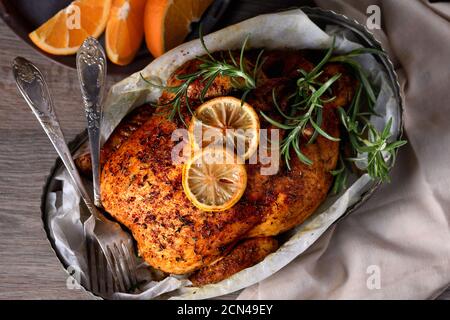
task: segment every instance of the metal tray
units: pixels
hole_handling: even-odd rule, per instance
[[[328,25],[337,25],[348,29],[353,32],[358,39],[367,47],[383,50],[381,44],[366,27],[354,20],[330,10],[324,10],[319,8],[301,7],[302,11],[306,13],[311,20],[322,28]],[[44,186],[41,201],[41,212],[44,229],[45,230],[50,244],[55,254],[67,272],[68,264],[62,257],[57,248],[48,227],[46,223],[47,219],[46,199],[48,192],[56,191],[58,187],[53,178],[56,172],[63,166],[62,161],[58,158],[52,168]],[[393,64],[386,55],[377,57],[378,62],[382,64],[389,78],[390,84],[398,104],[400,117],[399,122],[399,131],[395,139],[401,139],[403,132],[403,104],[400,92],[400,87],[397,76],[395,72]],[[347,211],[338,219],[333,223],[336,223],[353,212],[370,198],[382,183],[380,182],[374,182],[370,188],[365,192],[357,202],[347,209]],[[87,131],[84,131],[75,137],[73,141],[69,143],[69,147],[72,153],[78,150],[87,140]],[[88,289],[83,288],[94,297],[99,298],[103,298],[91,293]]]

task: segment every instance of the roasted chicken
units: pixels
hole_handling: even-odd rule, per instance
[[[231,209],[221,212],[205,212],[198,209],[188,200],[183,191],[181,180],[182,164],[174,164],[171,159],[171,152],[175,143],[171,139],[172,132],[183,124],[169,120],[159,112],[152,113],[150,106],[143,106],[134,111],[115,131],[105,145],[102,156],[101,193],[103,206],[110,215],[130,230],[137,243],[139,253],[148,264],[166,273],[179,274],[192,273],[191,278],[194,285],[203,285],[220,281],[245,268],[252,266],[277,249],[278,245],[274,237],[300,224],[314,212],[326,197],[333,181],[330,171],[335,169],[339,154],[339,144],[320,136],[312,144],[302,143],[301,150],[314,163],[309,166],[301,162],[293,152],[290,171],[280,159],[280,168],[277,174],[264,176],[260,171],[262,164],[247,164],[247,189],[240,201]],[[260,109],[274,117],[279,116],[272,103],[272,89],[276,83],[282,106],[286,104],[282,99],[295,89],[295,80],[298,76],[298,69],[310,70],[315,66],[300,51],[272,51],[266,53],[260,81],[247,100],[258,113]],[[346,106],[353,98],[356,81],[344,65],[328,64],[321,76],[323,81],[337,73],[343,74],[332,87],[335,99],[324,106],[322,128],[332,136],[339,137],[339,125],[335,108]],[[218,77],[206,93],[207,98],[236,94],[235,90],[228,77]],[[194,72],[200,62],[193,60],[180,67],[168,81],[169,85],[178,83],[177,75]],[[193,107],[198,106],[203,83],[199,81],[191,84],[188,95]],[[89,171],[89,160],[76,162],[85,172]],[[163,104],[171,100],[171,92],[164,92],[160,99]],[[261,128],[273,128],[260,117]],[[247,60],[252,61],[253,57],[250,53]]]

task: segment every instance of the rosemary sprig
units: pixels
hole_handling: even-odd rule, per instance
[[[389,170],[395,162],[396,150],[408,142],[403,140],[388,142],[392,140],[390,131],[392,126],[392,118],[390,118],[382,131],[378,131],[365,115],[365,113],[361,113],[354,115],[350,115],[350,109],[347,113],[343,108],[338,108],[339,115],[342,123],[347,130],[349,140],[353,151],[361,157],[346,158],[345,161],[352,162],[361,162],[366,163],[365,171],[374,179],[390,182]],[[346,168],[344,162],[341,161],[341,168],[332,173],[335,177],[335,182],[333,188],[333,193],[338,193],[346,187],[345,182],[349,171]],[[364,154],[367,156],[362,156]]]
[[[335,194],[339,193],[341,190],[345,189],[347,185],[348,173],[342,154],[340,154],[339,159],[339,167],[336,169],[331,171],[330,173],[335,177],[334,180],[333,186],[331,191],[334,195]]]
[[[195,79],[194,77],[187,79],[179,85],[170,87],[158,85],[153,83],[149,81],[143,77],[142,73],[140,73],[141,78],[152,86],[160,89],[165,90],[174,94],[174,97],[169,101],[163,104],[155,104],[155,106],[160,107],[170,106],[172,108],[167,118],[172,122],[177,114],[184,125],[187,126],[185,122],[183,117],[181,107],[182,109],[182,102],[184,98],[184,100],[189,112],[192,114],[192,109],[191,109],[188,97],[186,93],[189,86]]]
[[[366,166],[365,170],[375,180],[390,182],[389,171],[395,161],[396,150],[408,142],[404,140],[392,141],[390,130],[391,130],[393,118],[390,118],[381,132],[377,130],[369,120],[369,116],[380,116],[375,112],[374,107],[376,100],[376,94],[366,74],[361,65],[352,58],[365,53],[383,55],[386,53],[376,49],[366,48],[360,48],[343,55],[337,56],[330,58],[330,62],[340,62],[345,64],[352,68],[360,82],[350,106],[346,112],[343,108],[338,108],[339,117],[343,126],[346,130],[348,139],[353,153],[361,155],[360,157],[346,158],[345,161],[352,162],[357,162],[366,161]],[[335,181],[332,192],[337,193],[346,188],[345,184],[349,171],[342,161],[340,168],[346,168],[335,175]],[[361,110],[363,91],[366,98],[366,104],[368,111]]]
[[[322,68],[328,61],[330,59],[334,49],[335,41],[335,37],[333,37],[331,45],[322,59],[313,69],[313,70],[308,73],[302,69],[297,70],[304,76],[297,79],[297,85],[299,89],[299,95],[306,95],[310,92],[314,92],[314,85],[322,85],[315,80],[323,73]]]
[[[368,78],[366,73],[360,64],[351,58],[361,55],[361,54],[371,54],[384,55],[385,53],[380,50],[372,48],[358,48],[347,53],[343,55],[336,56],[329,59],[329,62],[338,62],[343,63],[349,66],[354,71],[361,83],[366,95],[367,99],[367,104],[368,108],[372,114],[375,114],[373,107],[376,101],[376,96],[371,84]]]
[[[147,80],[141,75],[142,79],[152,86],[171,92],[175,95],[171,100],[163,104],[157,104],[157,106],[164,106],[173,107],[168,117],[172,121],[177,114],[182,122],[186,125],[183,118],[181,110],[183,100],[189,112],[193,114],[187,93],[189,87],[195,80],[199,79],[204,85],[200,95],[200,101],[203,102],[207,92],[218,76],[223,76],[230,77],[232,86],[237,89],[243,90],[243,94],[241,100],[244,101],[249,92],[257,86],[256,81],[259,70],[264,62],[261,58],[264,50],[261,50],[258,55],[253,70],[250,70],[245,61],[244,55],[249,38],[249,34],[245,39],[240,50],[239,60],[237,62],[230,49],[228,52],[228,59],[222,56],[220,60],[214,57],[205,44],[200,26],[199,35],[200,42],[206,53],[206,57],[196,57],[202,62],[196,72],[189,74],[177,76],[177,79],[182,81],[181,85],[169,87],[157,85]]]
[[[407,143],[405,140],[401,140],[390,142],[391,136],[392,118],[390,118],[382,131],[378,131],[370,121],[364,115],[358,114],[357,118],[362,121],[353,120],[343,108],[338,109],[341,121],[346,128],[355,128],[348,131],[349,137],[352,147],[355,152],[359,154],[367,154],[367,165],[366,170],[371,177],[385,181],[390,181],[389,172],[390,167],[395,161],[395,150]],[[364,157],[346,158],[350,161],[357,162],[366,160],[365,156]],[[361,126],[362,128],[358,130]]]
[[[293,149],[301,161],[308,165],[312,165],[312,161],[305,155],[300,150],[301,135],[310,124],[314,130],[314,132],[308,142],[311,143],[315,140],[318,134],[323,136],[332,141],[339,141],[339,139],[331,136],[321,128],[322,120],[322,110],[324,101],[321,97],[340,76],[340,74],[336,74],[317,89],[313,86],[311,86],[312,93],[306,99],[304,103],[291,106],[291,108],[299,108],[306,109],[306,112],[302,114],[294,116],[286,115],[281,109],[276,99],[275,92],[275,88],[272,92],[274,103],[279,113],[287,120],[285,123],[281,123],[267,116],[264,112],[260,111],[261,114],[268,122],[277,127],[289,131],[288,135],[282,140],[280,153],[285,159],[286,164],[289,170],[290,168],[290,150]],[[302,90],[300,86],[298,90]]]
[[[241,48],[239,58],[239,62],[237,62],[230,49],[228,51],[230,63],[222,57],[222,60],[218,60],[213,56],[205,45],[204,40],[200,30],[200,40],[201,44],[207,54],[207,58],[200,57],[196,58],[203,62],[200,66],[199,75],[203,78],[206,83],[201,95],[202,101],[207,91],[217,76],[229,76],[235,88],[244,90],[244,91],[256,88],[256,74],[259,67],[259,63],[263,50],[260,51],[253,73],[249,72],[245,62],[244,55],[249,38],[249,34],[245,39]],[[244,81],[243,86],[237,79],[241,79]],[[190,78],[188,74],[186,78]]]
[[[331,136],[321,128],[323,104],[332,100],[333,98],[325,100],[321,98],[325,93],[330,91],[331,85],[342,75],[336,74],[324,83],[317,82],[317,79],[322,73],[321,69],[330,58],[334,47],[334,37],[332,44],[323,58],[309,73],[300,68],[301,77],[296,81],[297,87],[296,92],[289,98],[295,101],[288,107],[290,114],[283,113],[277,101],[274,87],[272,92],[272,96],[275,107],[285,120],[284,123],[274,120],[261,111],[259,112],[268,122],[277,127],[289,131],[287,135],[280,144],[280,153],[284,158],[288,169],[290,170],[290,151],[292,147],[300,160],[307,165],[312,165],[312,161],[307,156],[302,153],[300,148],[301,136],[310,125],[314,130],[307,144],[313,143],[319,134],[332,141],[339,141],[339,139]]]
[[[280,153],[285,159],[288,169],[290,169],[290,149],[294,150],[300,161],[310,166],[313,162],[300,151],[300,138],[307,126],[311,125],[314,130],[312,135],[307,143],[312,143],[319,134],[330,140],[335,141],[340,140],[331,136],[321,129],[323,104],[333,99],[324,100],[320,97],[326,92],[331,91],[331,86],[341,75],[337,74],[324,83],[320,83],[318,79],[322,73],[322,69],[327,62],[337,62],[346,64],[353,70],[360,83],[356,91],[351,104],[347,112],[342,108],[338,108],[339,117],[343,126],[346,130],[348,139],[353,153],[362,156],[358,158],[344,158],[341,150],[338,168],[330,172],[336,178],[331,192],[337,193],[346,187],[349,170],[346,161],[354,162],[367,160],[365,171],[373,178],[383,181],[390,181],[389,170],[395,161],[396,150],[408,142],[402,140],[391,142],[391,136],[392,118],[380,133],[369,120],[369,116],[379,116],[375,111],[376,95],[366,73],[360,64],[352,58],[364,54],[385,54],[380,50],[368,48],[359,48],[343,55],[332,56],[334,48],[335,39],[333,38],[332,44],[320,62],[309,72],[299,70],[301,76],[297,80],[297,89],[295,93],[287,98],[295,101],[288,107],[289,115],[282,111],[277,102],[274,88],[273,93],[274,104],[280,115],[285,119],[281,122],[274,120],[262,112],[260,113],[268,122],[277,127],[289,131],[280,146]],[[366,99],[367,111],[361,111],[363,92]]]

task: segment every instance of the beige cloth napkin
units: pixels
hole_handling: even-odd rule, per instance
[[[381,8],[382,30],[375,32],[377,38],[381,40],[395,62],[404,95],[406,137],[410,143],[401,149],[396,165],[392,173],[392,183],[383,185],[365,205],[330,229],[305,253],[280,271],[264,281],[246,289],[239,295],[241,299],[424,299],[436,297],[449,286],[450,282],[450,3],[429,3],[424,0],[362,0],[342,1],[316,0],[319,6],[341,12],[365,24],[367,18],[366,10],[369,5],[376,4]]]

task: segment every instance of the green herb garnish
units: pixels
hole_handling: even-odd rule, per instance
[[[218,76],[225,76],[230,77],[231,81],[233,87],[244,91],[241,99],[243,102],[250,91],[256,88],[256,83],[257,75],[263,62],[261,59],[264,50],[261,50],[258,55],[253,70],[249,70],[245,62],[244,55],[248,42],[249,36],[246,37],[241,48],[238,62],[229,49],[228,54],[228,60],[222,56],[220,60],[214,57],[205,44],[200,26],[199,35],[201,44],[206,53],[206,57],[196,57],[202,62],[199,66],[198,71],[190,74],[176,76],[178,80],[184,81],[180,85],[171,87],[157,85],[144,78],[141,73],[141,78],[152,86],[174,93],[174,98],[163,104],[157,104],[157,106],[164,106],[173,107],[168,117],[172,121],[177,114],[185,125],[181,110],[182,102],[184,101],[190,113],[192,113],[187,93],[188,89],[192,82],[198,79],[204,84],[199,100],[203,102],[208,90]]]
[[[322,99],[322,96],[330,91],[331,85],[342,75],[336,74],[324,83],[320,83],[317,79],[322,73],[321,69],[330,58],[334,47],[334,37],[332,45],[328,50],[324,57],[316,66],[312,71],[308,72],[302,69],[298,70],[302,75],[296,82],[297,86],[296,91],[293,95],[289,97],[294,102],[287,108],[290,110],[289,115],[283,112],[277,102],[274,88],[272,92],[274,105],[285,120],[283,123],[282,123],[271,118],[261,111],[259,112],[268,122],[277,127],[288,131],[288,133],[281,143],[280,148],[280,154],[284,157],[286,165],[290,170],[290,151],[292,147],[300,160],[307,165],[312,165],[312,161],[300,151],[301,136],[310,125],[313,129],[313,133],[309,139],[308,144],[314,142],[319,134],[332,141],[339,141],[339,139],[331,136],[321,128],[323,104],[333,100],[333,98],[327,99]]]
[[[307,111],[299,115],[291,116],[284,113],[279,106],[276,100],[275,93],[275,89],[272,91],[273,95],[274,103],[279,113],[286,119],[286,123],[281,123],[269,117],[261,111],[261,114],[268,122],[277,127],[289,131],[288,135],[283,140],[280,146],[281,150],[280,152],[282,156],[284,156],[287,167],[290,169],[290,150],[293,149],[301,161],[311,166],[312,161],[300,151],[300,137],[309,125],[315,130],[308,142],[311,143],[315,140],[318,134],[323,136],[332,141],[339,141],[339,139],[333,137],[321,129],[322,119],[322,110],[324,101],[321,97],[340,76],[340,74],[336,74],[317,89],[311,86],[312,93],[308,96],[303,94],[299,89],[298,94],[305,98],[304,102],[296,105],[292,105],[291,107],[301,110],[305,110]]]
[[[378,131],[369,120],[364,113],[358,113],[353,116],[349,116],[347,112],[342,108],[338,108],[339,115],[342,123],[347,130],[350,144],[354,152],[358,154],[367,154],[367,159],[363,157],[348,158],[345,160],[355,162],[366,161],[366,171],[372,178],[384,181],[390,181],[389,172],[390,167],[395,161],[395,150],[408,142],[404,140],[389,142],[391,137],[392,118],[390,118],[382,131]],[[338,191],[343,188],[337,188]],[[385,159],[387,158],[389,162]]]
[[[336,169],[331,171],[330,173],[335,177],[333,185],[331,192],[335,194],[339,193],[342,190],[346,188],[347,184],[348,174],[345,162],[343,157],[341,153],[339,156],[339,167]]]
[[[329,62],[338,62],[346,64],[352,68],[360,83],[348,111],[338,107],[339,117],[343,126],[346,130],[353,154],[367,155],[367,165],[365,170],[374,180],[389,181],[389,170],[395,161],[395,150],[407,143],[404,139],[390,143],[392,120],[391,118],[380,133],[369,120],[369,116],[378,116],[374,110],[376,99],[376,94],[365,72],[360,64],[352,58],[362,54],[384,54],[381,50],[366,48],[360,48],[343,55],[332,56],[334,48],[335,38],[321,61],[309,72],[299,70],[301,75],[297,82],[297,91],[288,98],[295,101],[288,106],[289,115],[282,111],[277,102],[274,88],[273,93],[274,104],[280,115],[284,118],[283,122],[277,121],[260,112],[263,117],[274,126],[289,131],[280,146],[280,153],[284,158],[288,169],[290,169],[290,149],[294,150],[300,161],[310,166],[313,162],[303,154],[300,149],[301,137],[308,125],[312,126],[313,132],[307,143],[312,143],[319,134],[332,141],[339,141],[339,139],[332,137],[321,128],[323,104],[333,100],[333,97],[327,100],[321,98],[324,93],[331,91],[331,86],[341,75],[337,74],[324,83],[320,83],[318,79],[322,73],[323,66]],[[365,161],[366,157],[343,158],[341,150],[338,168],[330,172],[336,178],[331,192],[337,193],[346,187],[349,171],[345,162]],[[363,91],[366,98],[368,112],[361,111],[361,99]]]
[[[364,90],[366,94],[367,100],[367,104],[368,108],[372,114],[376,115],[373,109],[373,107],[376,101],[376,97],[375,93],[365,72],[360,64],[354,60],[352,58],[362,54],[366,54],[368,53],[373,54],[384,55],[384,52],[376,49],[370,48],[358,48],[347,53],[343,55],[336,56],[329,59],[329,62],[338,62],[343,63],[347,65],[352,68],[360,81]]]
[[[191,110],[188,97],[186,93],[190,84],[196,79],[194,78],[188,79],[179,85],[177,86],[169,87],[155,84],[149,81],[143,77],[142,73],[140,73],[141,78],[146,82],[152,86],[161,89],[165,90],[174,94],[174,98],[167,102],[163,104],[156,104],[153,106],[160,107],[170,107],[172,108],[168,116],[169,121],[173,121],[176,115],[177,115],[184,125],[186,126],[181,110],[183,98],[185,101],[186,106],[192,115],[192,110]]]

